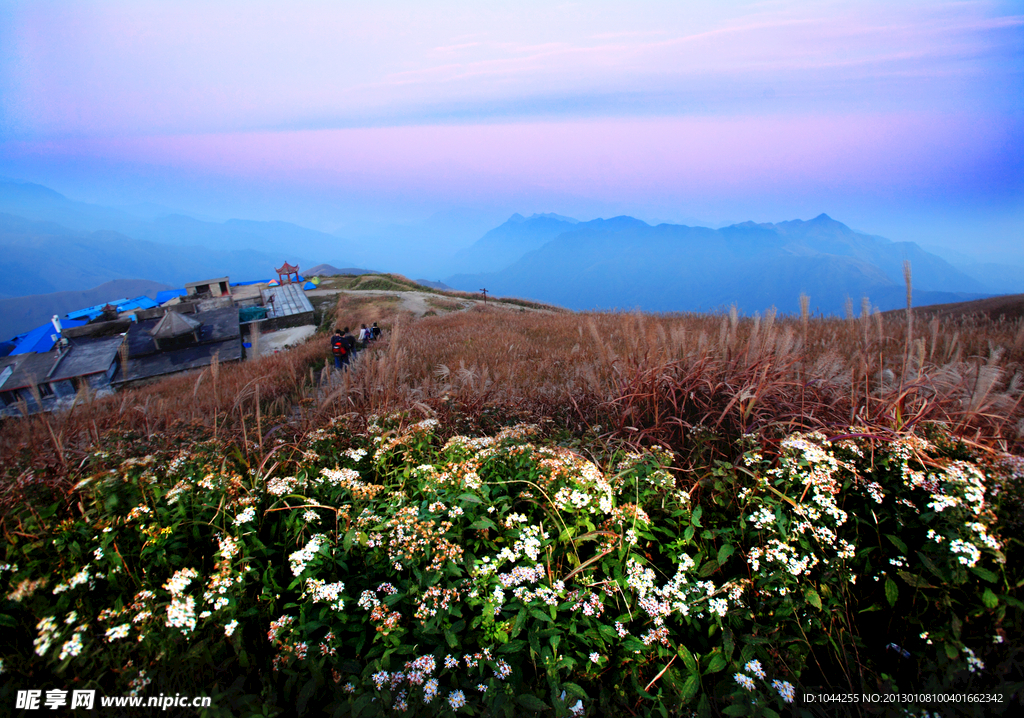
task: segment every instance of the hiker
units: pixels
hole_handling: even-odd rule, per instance
[[[373,322],[370,330],[372,335],[372,339],[375,341],[379,338],[381,334],[381,330],[378,325],[377,322]]]
[[[360,343],[364,346],[368,345],[372,340],[372,333],[367,327],[365,323],[360,326],[361,327],[358,338]]]
[[[354,359],[360,347],[357,344],[354,337],[349,332],[349,328],[345,327],[343,331],[343,339],[348,352],[349,359]]]
[[[349,330],[346,326],[342,332],[336,328],[331,340],[332,351],[336,369],[348,368],[354,347],[354,343],[351,336],[348,335]]]

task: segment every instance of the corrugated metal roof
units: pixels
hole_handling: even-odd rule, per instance
[[[272,286],[261,291],[264,305],[268,310],[268,317],[273,318],[314,311],[312,305],[298,284],[292,283],[276,287]]]

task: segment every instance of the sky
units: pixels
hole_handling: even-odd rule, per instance
[[[872,1],[682,2],[602,1],[574,2],[292,1],[0,0],[0,176],[43,184],[76,199],[118,206],[156,204],[214,218],[282,219],[334,232],[458,212],[496,224],[512,213],[554,212],[583,219],[629,214],[647,220],[710,225],[813,217],[823,212],[861,231],[987,257],[1024,254],[1024,7],[1014,2]]]

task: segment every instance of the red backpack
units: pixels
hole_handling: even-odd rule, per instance
[[[332,347],[334,355],[339,356],[345,356],[347,353],[342,337],[337,336],[332,339]]]

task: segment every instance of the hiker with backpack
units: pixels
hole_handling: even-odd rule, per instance
[[[346,326],[342,332],[336,329],[331,341],[332,351],[334,358],[336,369],[348,369],[351,358],[355,350],[355,343],[352,337],[348,333],[350,329]]]
[[[379,338],[381,334],[381,330],[379,327],[377,322],[373,322],[370,330],[371,334],[371,338],[374,342]]]

